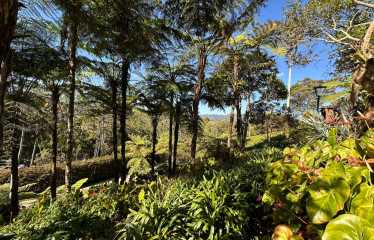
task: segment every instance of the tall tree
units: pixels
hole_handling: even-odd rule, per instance
[[[195,75],[195,70],[191,65],[176,61],[174,64],[167,55],[164,61],[166,63],[159,64],[149,69],[152,76],[166,93],[168,97],[164,99],[168,102],[169,109],[169,139],[168,143],[169,147],[168,162],[168,167],[169,175],[175,174],[176,165],[176,161],[179,129],[181,117],[180,118],[181,110],[181,102],[187,93],[192,92],[192,85]],[[174,135],[173,132],[173,127],[174,129]]]
[[[10,71],[10,65],[12,53],[11,50],[11,43],[14,37],[19,7],[21,6],[18,0],[4,0],[0,5],[0,37],[1,35],[0,44],[0,159],[2,159],[3,153],[3,134],[4,128],[3,124],[4,112],[4,105],[7,85],[7,81],[8,75]]]
[[[198,0],[189,1],[185,0],[175,1],[170,0],[165,2],[169,15],[173,20],[176,16],[176,26],[186,33],[190,44],[195,52],[197,60],[197,78],[194,88],[194,92],[192,108],[192,128],[191,151],[191,158],[194,163],[195,161],[198,133],[199,107],[205,80],[208,57],[219,46],[223,39],[232,34],[236,26],[244,18],[251,18],[256,10],[264,1],[259,0],[251,1],[218,1],[210,0],[206,1]]]
[[[142,62],[153,58],[157,50],[157,46],[164,38],[163,32],[159,29],[159,21],[157,21],[155,13],[155,4],[153,1],[139,0],[122,1],[118,0],[111,0],[109,1],[103,1],[91,2],[90,7],[92,14],[92,21],[95,22],[91,29],[94,35],[104,38],[104,41],[99,41],[98,45],[104,46],[110,52],[114,53],[121,58],[121,78],[119,86],[121,93],[120,120],[121,164],[119,170],[123,181],[127,175],[126,146],[126,116],[127,94],[130,77],[130,70],[131,64],[137,61]],[[101,11],[106,8],[109,11]]]
[[[74,126],[75,104],[76,80],[77,58],[77,49],[79,38],[79,23],[83,19],[81,10],[82,4],[81,0],[77,1],[61,1],[60,3],[64,11],[64,16],[67,27],[68,51],[69,51],[68,56],[69,83],[69,94],[68,117],[68,146],[65,170],[65,184],[69,192],[71,187],[72,169],[72,164],[74,145]]]

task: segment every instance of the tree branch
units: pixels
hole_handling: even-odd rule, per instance
[[[374,4],[372,4],[362,1],[357,0],[353,0],[354,2],[355,3],[359,5],[365,6],[369,8],[374,8]]]

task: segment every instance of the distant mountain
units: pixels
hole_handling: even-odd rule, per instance
[[[201,115],[201,117],[202,119],[207,118],[210,120],[214,121],[218,121],[223,120],[229,117],[227,115],[217,114],[204,114],[206,115]]]

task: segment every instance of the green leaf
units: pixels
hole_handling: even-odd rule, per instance
[[[72,189],[74,190],[78,190],[82,188],[81,187],[88,181],[88,178],[84,178],[77,181],[77,182],[72,185]]]
[[[142,190],[139,192],[138,198],[139,202],[143,202],[145,199],[145,193],[144,189],[140,189]]]
[[[352,214],[344,214],[339,216],[333,220],[328,224],[324,233],[321,240],[333,240],[337,239],[346,240],[374,240],[374,229],[370,227],[369,222],[364,219]]]
[[[316,182],[311,185],[309,192],[309,196],[307,200],[307,211],[308,215],[314,224],[322,224],[327,222],[333,218],[337,213],[339,211],[343,209],[345,203],[348,199],[350,195],[350,187],[347,181],[342,178],[328,176],[324,176],[319,178]]]
[[[337,144],[337,129],[335,128],[333,128],[329,130],[328,134],[328,138],[327,140],[329,144],[333,147],[335,147]]]
[[[351,203],[351,207],[350,212],[356,215],[365,219],[370,222],[374,222],[374,187],[365,183],[360,185],[360,190],[359,194],[354,197]]]

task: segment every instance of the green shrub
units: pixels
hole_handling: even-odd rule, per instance
[[[140,191],[137,208],[131,210],[127,218],[118,225],[118,239],[124,239],[238,239],[242,239],[246,236],[254,236],[255,232],[246,232],[246,230],[256,230],[247,227],[248,223],[257,218],[255,214],[258,207],[256,200],[262,193],[263,183],[264,162],[253,160],[235,169],[227,171],[207,171],[202,180],[179,180],[165,184],[161,182],[160,178],[155,182],[150,183],[147,187]]]
[[[356,222],[365,220],[374,221],[374,186],[372,186],[370,172],[365,163],[365,158],[368,151],[362,147],[365,140],[348,139],[337,143],[336,131],[331,130],[326,141],[318,141],[300,148],[284,148],[284,159],[271,164],[266,177],[267,190],[263,196],[263,202],[273,208],[273,220],[275,224],[286,224],[308,239],[329,239],[325,237],[335,235],[335,239],[342,239],[348,229],[340,232],[333,229],[340,229],[335,226],[343,221],[342,213],[353,214]],[[354,225],[354,230],[360,232]]]
[[[128,187],[123,187],[119,189],[114,185],[104,185],[87,190],[79,191],[80,186],[83,182],[78,182],[75,191],[73,185],[73,193],[58,195],[57,200],[52,203],[47,192],[41,197],[35,207],[23,210],[13,223],[3,228],[0,232],[5,233],[13,233],[17,235],[13,239],[105,239],[113,239],[115,231],[113,227],[116,220],[121,219],[126,215],[130,200],[129,197],[130,192]]]

